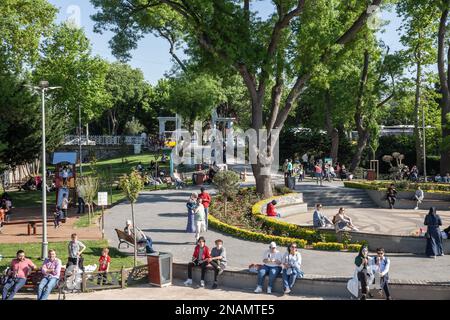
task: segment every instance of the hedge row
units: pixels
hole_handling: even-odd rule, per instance
[[[292,243],[296,243],[299,248],[305,248],[307,241],[302,239],[269,235],[264,234],[250,231],[233,226],[224,223],[219,220],[210,214],[208,217],[208,225],[218,230],[237,237],[247,240],[261,242],[265,243],[269,243],[273,241],[282,246],[287,246]]]
[[[306,241],[310,244],[318,241],[333,242],[337,241],[337,237],[333,234],[325,233],[321,233],[318,231],[301,227],[297,225],[278,220],[260,213],[261,206],[266,204],[275,199],[282,197],[283,196],[277,196],[257,202],[252,208],[252,213],[256,219],[264,223],[265,226],[269,228],[274,232],[280,235],[289,235],[290,237],[294,237],[307,240]],[[292,193],[291,194],[287,194],[284,196],[296,195]]]
[[[322,242],[313,243],[313,245],[312,246],[314,250],[337,251],[347,250],[353,252],[359,252],[362,246],[361,244],[349,244],[346,246],[342,243],[334,243]]]
[[[432,183],[416,183],[408,181],[389,182],[369,181],[346,181],[343,186],[351,188],[382,191],[386,191],[390,184],[394,184],[398,191],[406,191],[415,192],[417,185],[421,187],[423,191],[433,193],[450,193],[450,184]]]

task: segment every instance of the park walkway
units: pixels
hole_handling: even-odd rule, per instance
[[[144,231],[150,234],[154,242],[154,248],[159,251],[172,253],[176,262],[190,262],[194,247],[194,234],[185,233],[187,218],[187,213],[185,204],[191,192],[199,190],[190,188],[182,190],[166,190],[147,193],[142,193],[135,207],[136,224]],[[450,264],[450,256],[440,257],[436,260],[411,254],[390,254],[392,263],[391,270],[391,279],[407,281],[432,281],[448,283],[450,279],[448,272]],[[305,273],[315,275],[349,277],[353,276],[355,253],[331,252],[308,250],[301,250],[303,261],[303,268]],[[209,247],[213,246],[214,240],[221,237],[227,250],[229,265],[233,267],[246,268],[252,263],[261,263],[263,251],[268,248],[268,244],[251,242],[229,236],[211,229],[205,235]],[[114,228],[123,229],[127,220],[131,218],[131,211],[129,203],[121,203],[108,211],[105,221],[106,235],[112,246],[117,246],[118,242]],[[131,249],[122,250],[131,253]],[[287,248],[279,248],[284,252]]]

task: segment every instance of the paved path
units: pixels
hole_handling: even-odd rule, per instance
[[[149,285],[144,285],[125,289],[97,291],[96,292],[81,294],[66,294],[66,300],[127,300],[131,301],[136,300],[228,300],[273,300],[275,296],[279,300],[323,300],[327,299],[336,300],[340,300],[341,298],[307,296],[289,295],[283,295],[276,293],[269,295],[264,293],[258,294],[251,292],[233,288],[219,287],[218,289],[212,290],[206,288],[192,287],[185,287],[180,280],[175,279],[172,286],[161,288],[154,287]],[[34,295],[20,293],[16,295],[15,300],[36,300],[36,296]],[[57,300],[58,294],[52,294],[48,300]]]
[[[190,193],[195,190],[167,190],[148,193],[143,193],[135,207],[136,220],[139,227],[150,234],[154,241],[155,250],[166,252],[171,252],[174,256],[174,260],[178,262],[185,262],[190,261],[194,246],[194,235],[185,233],[187,218],[185,203]],[[440,257],[436,260],[410,254],[394,254],[390,256],[392,260],[391,278],[398,280],[415,280],[449,282],[450,278],[449,270],[450,264],[450,256]],[[303,268],[306,273],[317,275],[352,277],[354,269],[353,261],[356,253],[331,252],[308,250],[301,250],[303,258]],[[213,245],[215,239],[222,238],[227,249],[229,265],[234,267],[245,268],[252,263],[260,263],[262,254],[269,244],[256,243],[239,239],[211,230],[204,234],[208,246]],[[117,246],[118,243],[114,228],[124,229],[125,221],[131,217],[130,204],[122,203],[109,210],[105,220],[106,235],[112,245]],[[129,248],[123,251],[132,252]],[[283,252],[286,248],[280,248]]]

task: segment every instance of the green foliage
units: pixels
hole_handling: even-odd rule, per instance
[[[312,246],[314,250],[335,251],[341,251],[345,249],[344,244],[340,243],[328,243],[316,242],[318,243],[313,243]]]
[[[99,179],[97,176],[91,175],[90,176],[86,176],[80,177],[77,179],[77,191],[84,199],[87,204],[92,204],[96,198],[97,197],[97,193],[99,189]]]
[[[145,128],[144,127],[140,122],[140,121],[136,119],[133,116],[133,119],[129,121],[125,124],[125,128],[124,130],[126,135],[138,135],[138,134],[143,132]]]
[[[415,183],[408,181],[399,181],[395,182],[385,181],[386,182],[378,181],[345,181],[344,183],[345,187],[358,189],[362,189],[382,191],[386,191],[390,184],[394,184],[398,192],[399,191],[406,191],[415,192],[415,191],[419,185],[424,192],[437,193],[450,193],[450,185],[446,184],[434,183]]]
[[[283,185],[276,185],[275,188],[275,193],[278,195],[282,195],[292,193],[292,190],[287,187]]]
[[[98,57],[91,57],[91,45],[83,30],[72,27],[66,24],[61,24],[53,29],[51,35],[42,42],[41,49],[42,56],[37,65],[33,73],[34,82],[36,83],[43,79],[48,80],[51,86],[60,86],[63,88],[53,91],[51,97],[51,101],[62,113],[66,115],[65,119],[59,119],[61,127],[68,126],[68,128],[78,125],[78,108],[81,107],[83,121],[89,121],[101,115],[101,111],[108,106],[108,97],[105,90],[105,80],[107,69],[107,63]]]
[[[229,198],[233,198],[237,193],[239,188],[240,178],[236,172],[232,171],[220,171],[214,176],[213,183],[217,186],[219,194],[223,197]]]
[[[144,182],[140,174],[135,170],[133,170],[130,175],[125,175],[121,177],[120,182],[120,187],[125,194],[127,198],[132,204],[136,202],[138,198],[140,192],[143,190],[144,186]]]

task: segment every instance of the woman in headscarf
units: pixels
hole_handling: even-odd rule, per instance
[[[360,300],[366,300],[367,296],[370,292],[369,287],[373,282],[374,278],[372,267],[374,263],[373,262],[373,258],[369,256],[369,251],[367,246],[363,245],[354,261],[356,268],[355,267],[354,277],[348,281],[347,285],[347,289],[351,292],[353,296],[358,297],[359,295],[359,284],[360,282],[361,291],[362,295]]]
[[[186,233],[195,233],[196,231],[196,227],[194,223],[194,220],[195,210],[197,207],[197,202],[198,194],[196,193],[192,193],[186,205],[188,210],[188,218],[186,230]]]
[[[427,241],[426,251],[426,255],[431,258],[436,258],[436,256],[443,256],[442,237],[440,230],[442,223],[440,216],[436,212],[436,207],[431,207],[425,219],[424,223],[427,227],[427,231],[426,235]]]

